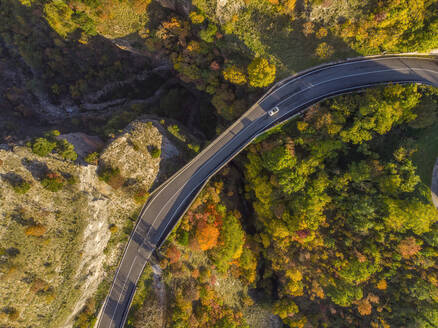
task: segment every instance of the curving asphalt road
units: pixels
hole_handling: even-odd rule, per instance
[[[349,60],[321,66],[296,75],[278,83],[264,96],[205,149],[155,191],[144,206],[126,248],[109,293],[102,308],[97,327],[102,328],[123,327],[138,280],[153,251],[161,245],[211,176],[227,163],[251,142],[254,138],[270,128],[299,114],[311,105],[329,97],[381,84],[396,83],[417,83],[438,86],[438,58],[423,56],[381,56]],[[280,112],[270,118],[266,112],[278,105]]]

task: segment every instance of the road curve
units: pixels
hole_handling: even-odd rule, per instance
[[[137,282],[154,249],[160,247],[207,181],[213,175],[249,144],[254,138],[270,128],[291,118],[322,99],[357,90],[382,84],[395,83],[419,83],[438,87],[438,58],[425,56],[381,56],[348,60],[315,68],[296,75],[277,84],[233,124],[192,160],[170,178],[153,193],[143,208],[125,250],[114,279],[113,284],[102,308],[97,327],[102,328],[123,327],[136,287]],[[276,105],[281,111],[272,117],[266,113]]]

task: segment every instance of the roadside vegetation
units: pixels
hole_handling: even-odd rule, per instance
[[[245,169],[244,188],[233,178],[234,170],[229,165],[205,188],[161,250],[161,264],[167,289],[166,323],[171,327],[263,327],[270,313],[277,315],[287,327],[328,327],[349,325],[355,327],[397,327],[404,326],[433,327],[437,325],[438,290],[436,264],[438,253],[438,212],[430,201],[430,173],[424,184],[417,173],[434,163],[426,158],[418,163],[412,159],[417,150],[430,159],[436,159],[435,152],[427,156],[421,149],[428,137],[435,138],[431,128],[436,125],[436,91],[426,87],[392,85],[336,98],[314,106],[303,116],[274,130],[261,138],[236,160],[237,165]],[[137,305],[130,315],[130,327],[140,327],[146,308]],[[145,297],[144,306],[157,301],[153,288]],[[243,202],[248,202],[254,212],[242,209]],[[264,314],[254,319],[254,310]]]
[[[272,286],[277,283],[277,289],[265,291],[275,299],[273,309],[287,325],[294,327],[343,325],[379,327],[397,327],[404,326],[432,327],[438,325],[436,272],[438,220],[438,212],[432,204],[429,188],[431,177],[423,185],[411,156],[423,145],[422,136],[411,129],[427,130],[419,124],[426,117],[432,117],[436,109],[436,97],[427,90],[420,91],[414,86],[390,86],[327,101],[310,109],[303,117],[283,127],[282,131],[249,148],[245,169],[247,197],[252,202],[255,212],[256,239],[260,244],[262,261],[260,286]]]

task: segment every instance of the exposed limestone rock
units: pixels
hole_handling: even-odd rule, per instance
[[[218,20],[222,23],[224,23],[230,20],[245,4],[246,3],[242,0],[219,0],[217,1],[216,10],[216,15]]]
[[[433,170],[431,186],[432,200],[436,208],[438,209],[438,158],[437,160]]]
[[[0,317],[0,326],[57,328],[62,327],[72,327],[75,318],[82,309],[88,298],[94,295],[100,283],[108,273],[107,267],[116,264],[129,234],[128,224],[140,206],[128,188],[122,187],[116,190],[98,178],[95,165],[84,165],[63,160],[56,155],[41,157],[33,154],[28,147],[0,147],[0,288],[1,292],[0,307],[13,307],[21,314],[12,324],[7,317]],[[122,133],[107,146],[101,155],[100,161],[109,162],[118,167],[125,178],[150,188],[159,175],[169,175],[167,162],[175,162],[175,157],[181,153],[164,127],[157,121],[149,122],[145,119],[130,124]],[[81,156],[100,146],[101,140],[79,133],[61,136],[74,144]],[[48,171],[57,172],[66,178],[73,177],[75,182],[65,183],[61,190],[53,192],[44,188],[41,181]],[[21,178],[30,184],[30,189],[24,194],[15,192],[11,182]],[[154,146],[161,150],[161,156],[153,159],[147,146]],[[29,227],[43,227],[40,235],[29,234]]]

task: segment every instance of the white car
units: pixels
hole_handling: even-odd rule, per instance
[[[268,111],[268,115],[271,116],[272,116],[278,113],[279,112],[279,108],[277,106],[272,109]]]

